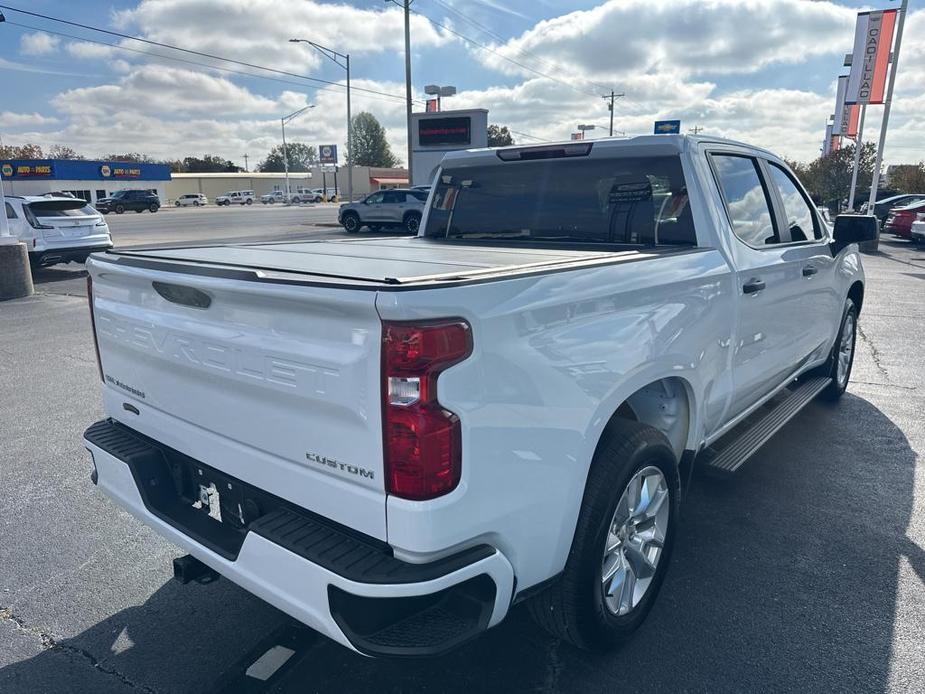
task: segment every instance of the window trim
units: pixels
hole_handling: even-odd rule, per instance
[[[774,196],[776,209],[775,213],[779,215],[781,229],[785,230],[787,242],[777,245],[794,246],[822,244],[828,244],[829,242],[826,226],[822,224],[815,206],[800,182],[789,168],[781,162],[766,158],[762,158],[761,162],[770,188]],[[814,237],[816,232],[820,234],[819,238],[803,240],[793,240],[789,228],[785,205],[777,186],[774,182],[770,166],[775,166],[781,170],[794,185],[808,207],[814,224]]]
[[[761,251],[775,249],[788,244],[784,243],[779,228],[780,224],[775,206],[776,202],[765,179],[765,173],[760,164],[759,157],[752,153],[746,153],[733,150],[717,149],[709,149],[705,151],[709,165],[714,177],[714,183],[722,201],[727,220],[733,236],[736,240],[751,249]],[[741,238],[736,232],[729,208],[729,203],[722,185],[720,181],[720,177],[714,161],[714,156],[731,156],[751,160],[763,190],[768,207],[777,243],[755,246]]]

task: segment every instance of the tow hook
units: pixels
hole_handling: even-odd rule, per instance
[[[185,585],[193,581],[203,584],[211,583],[219,578],[220,574],[190,554],[173,559],[174,579]]]

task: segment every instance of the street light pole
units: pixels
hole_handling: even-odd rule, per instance
[[[285,126],[286,124],[306,111],[315,107],[313,103],[299,110],[281,118],[281,123],[284,165],[286,190],[286,198],[288,203],[291,194],[290,189],[289,177],[288,154],[287,145],[285,135]]]
[[[350,55],[338,52],[332,49],[307,39],[291,38],[288,42],[297,43],[307,43],[339,66],[346,70],[346,94],[347,126],[346,159],[348,170],[348,197],[351,202],[353,198],[352,153],[352,124],[351,101],[351,80]],[[337,59],[343,59],[343,63]]]
[[[407,141],[407,165],[409,185],[414,185],[412,166],[412,105],[411,72],[410,33],[410,0],[404,0],[403,6],[404,10],[405,68],[406,90],[406,119]]]

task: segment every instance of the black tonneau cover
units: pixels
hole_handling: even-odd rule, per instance
[[[108,254],[116,262],[199,274],[220,275],[216,268],[230,269],[226,276],[242,277],[242,272],[267,281],[281,280],[280,274],[323,278],[338,284],[346,283],[379,286],[452,282],[570,267],[576,263],[609,262],[650,257],[664,253],[665,249],[631,249],[614,247],[579,250],[529,246],[521,247],[504,246],[470,241],[458,242],[412,237],[313,241],[175,248],[113,250]],[[198,273],[195,268],[209,269]]]

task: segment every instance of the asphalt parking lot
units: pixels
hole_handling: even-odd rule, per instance
[[[925,691],[925,358],[925,248],[885,239],[878,254],[865,257],[868,281],[852,384],[839,406],[812,403],[729,482],[697,477],[684,507],[684,522],[661,597],[635,639],[620,651],[603,656],[581,653],[542,634],[519,606],[506,621],[461,651],[430,661],[380,661],[360,657],[300,626],[228,581],[183,587],[171,580],[171,560],[182,553],[104,498],[89,480],[90,464],[80,434],[102,415],[81,267],[73,264],[36,272],[36,297],[0,304],[0,643],[0,692],[373,692],[860,691]],[[230,228],[239,240],[257,214],[286,216],[284,211],[175,211],[110,220],[117,243],[134,238],[150,242],[160,230],[141,232],[131,226],[169,218],[188,220],[187,229],[207,218],[193,213],[242,215],[218,218],[199,234],[219,237]],[[295,653],[266,683],[247,676],[245,670],[276,644]],[[341,231],[296,221],[279,233],[337,234]]]

